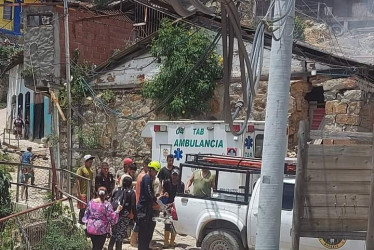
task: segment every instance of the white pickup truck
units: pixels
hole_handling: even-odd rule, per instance
[[[249,168],[238,167],[232,170],[228,166],[222,167],[218,167],[213,164],[202,164],[200,160],[197,164],[189,162],[181,164],[182,175],[185,168],[199,169],[200,168],[206,168],[216,175],[216,188],[210,197],[195,197],[190,194],[177,194],[175,201],[175,213],[173,217],[174,228],[178,234],[190,235],[196,239],[196,245],[202,249],[217,250],[231,250],[254,249],[256,238],[256,232],[259,198],[260,181],[255,182],[253,189],[249,187],[251,182],[251,175],[259,172]],[[292,212],[295,180],[293,176],[285,175],[284,181],[281,220],[280,249],[291,249],[291,244]],[[356,240],[332,239],[300,238],[300,249],[305,250],[328,249],[357,250],[361,250],[365,249],[365,242]],[[224,189],[220,189],[219,179],[218,174],[223,171],[226,179],[229,174],[240,174],[245,176],[245,186],[237,182],[238,188],[228,190]]]

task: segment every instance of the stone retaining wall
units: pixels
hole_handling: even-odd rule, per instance
[[[89,131],[94,126],[101,127],[100,145],[103,149],[94,151],[77,152],[72,155],[79,165],[81,157],[85,154],[92,154],[98,157],[98,162],[105,161],[109,162],[112,167],[119,168],[124,157],[132,157],[138,162],[151,155],[151,141],[141,137],[141,132],[148,120],[170,120],[161,113],[151,112],[149,116],[134,120],[116,116],[97,107],[91,101],[82,107],[81,114],[90,124],[84,124],[78,116],[74,114],[74,121],[79,121],[73,133],[73,148],[80,148],[77,132],[79,126],[85,131]],[[371,127],[374,122],[374,100],[372,94],[359,90],[354,79],[350,78],[328,80],[322,83],[324,91],[326,115],[323,129],[338,131],[371,131]],[[309,118],[309,104],[304,96],[312,90],[313,85],[305,81],[291,81],[290,90],[289,115],[289,148],[292,149],[297,143],[298,122]],[[116,99],[110,105],[113,109],[121,111],[124,116],[138,116],[149,111],[153,104],[151,100],[147,100],[142,97],[140,89],[133,89],[129,90],[115,90]],[[211,110],[206,114],[193,118],[198,120],[223,119],[223,85],[218,83],[215,95],[211,102]],[[256,120],[265,120],[267,82],[261,82],[258,89],[258,93],[254,101],[251,119]],[[241,99],[241,83],[233,83],[230,90],[232,107],[236,101]],[[245,116],[243,111],[238,118],[242,120]]]

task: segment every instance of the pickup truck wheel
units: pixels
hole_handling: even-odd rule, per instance
[[[203,250],[243,250],[244,248],[241,242],[237,236],[234,233],[226,231],[218,230],[219,231],[215,231],[211,232],[204,237],[201,248]]]

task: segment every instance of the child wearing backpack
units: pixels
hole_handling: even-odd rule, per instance
[[[130,226],[130,213],[134,214],[134,220],[136,220],[136,196],[134,191],[132,188],[132,177],[126,174],[122,176],[120,185],[113,193],[111,201],[114,209],[119,205],[123,205],[123,208],[119,215],[119,219],[117,224],[113,225],[112,228],[111,236],[108,247],[108,250],[113,250],[114,244],[116,250],[122,250],[122,244],[123,240],[129,238],[128,229]]]

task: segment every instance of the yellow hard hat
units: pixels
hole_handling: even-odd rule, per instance
[[[161,164],[157,161],[151,161],[148,165],[149,168],[153,168],[155,171],[159,172],[161,168]]]

